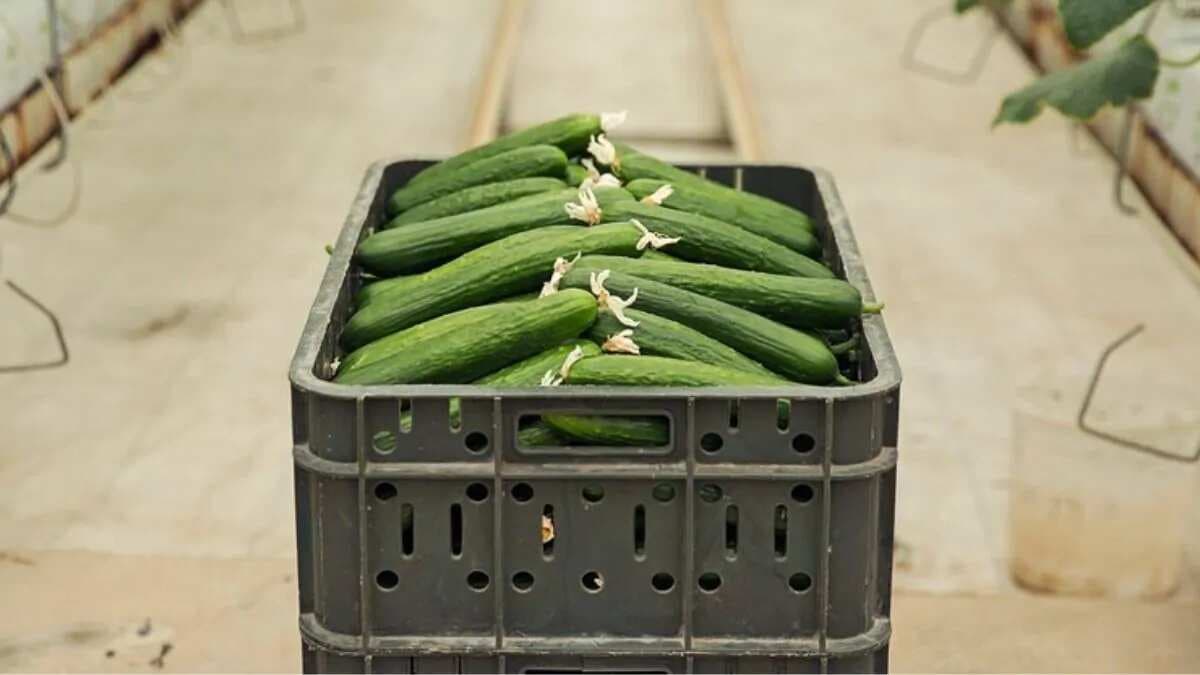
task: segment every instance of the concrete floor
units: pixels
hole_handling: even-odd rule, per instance
[[[250,47],[231,43],[217,3],[207,3],[184,27],[185,48],[151,56],[75,125],[74,150],[83,163],[82,199],[78,212],[59,229],[37,229],[0,221],[1,277],[15,280],[59,312],[73,352],[69,368],[0,377],[0,598],[18,611],[0,614],[0,670],[151,670],[164,642],[173,648],[161,661],[165,670],[274,671],[298,668],[286,367],[333,239],[367,163],[382,156],[445,154],[460,146],[468,126],[473,89],[498,9],[496,2],[308,2],[309,26],[303,34]],[[1067,125],[1052,116],[1027,129],[987,130],[999,97],[1030,77],[1017,51],[999,44],[978,84],[956,88],[904,71],[897,62],[907,28],[929,3],[871,3],[756,1],[730,3],[733,26],[761,113],[770,159],[825,166],[837,175],[906,372],[901,447],[893,667],[901,671],[1200,671],[1200,609],[1194,567],[1180,594],[1162,603],[1071,600],[1023,593],[1009,581],[1006,525],[1013,390],[1027,374],[1061,363],[1088,363],[1106,342],[1139,320],[1153,328],[1145,344],[1181,363],[1200,326],[1198,293],[1143,204],[1137,218],[1120,217],[1107,201],[1111,162],[1092,146],[1072,152]],[[529,93],[509,107],[508,124],[519,124],[557,111],[606,103],[596,92],[611,92],[648,125],[637,133],[704,142],[654,146],[678,159],[730,155],[706,137],[720,112],[708,78],[658,68],[664,87],[580,86],[622,76],[592,52],[564,50],[542,31],[561,23],[552,2],[533,2],[523,49],[554,46],[555,68],[519,53],[512,87]],[[1,296],[0,350],[12,362],[49,354],[48,330],[10,294]],[[36,215],[57,209],[70,187],[63,173],[42,176],[27,168],[15,209]],[[935,58],[969,53],[981,28],[970,21],[931,36]],[[625,30],[691,25],[677,3],[662,3]],[[668,40],[659,62],[708,67],[692,57],[694,41]],[[686,122],[671,131],[671,109]]]

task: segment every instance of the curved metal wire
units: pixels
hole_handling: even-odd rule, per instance
[[[922,14],[913,25],[907,36],[900,64],[907,69],[950,84],[959,85],[968,85],[977,81],[1002,30],[999,21],[993,19],[991,32],[986,35],[971,59],[966,70],[956,71],[920,60],[917,55],[919,47],[929,29],[939,20],[955,14],[954,9],[948,4],[936,6]]]
[[[16,158],[11,148],[8,143],[2,127],[0,125],[0,152],[3,156],[8,173],[7,180],[8,186],[4,194],[0,199],[0,216],[3,216],[7,211],[9,206],[15,195],[17,184],[17,163]]]
[[[60,44],[59,15],[57,8],[57,0],[47,0],[47,16],[50,50],[49,77],[43,82],[43,86],[49,85],[61,102],[63,91],[62,84],[63,70],[62,57]],[[61,115],[58,132],[59,142],[57,153],[42,167],[45,172],[56,168],[66,161],[69,150],[69,138],[68,125],[63,123]]]
[[[1200,458],[1200,445],[1192,455],[1181,455],[1128,439],[1122,438],[1091,426],[1087,423],[1086,418],[1105,366],[1113,353],[1144,330],[1144,324],[1138,324],[1112,343],[1102,352],[1088,385],[1076,422],[1079,429],[1086,433],[1131,450],[1169,461],[1188,464],[1197,462]]]
[[[60,353],[55,360],[50,361],[0,366],[0,374],[5,373],[25,372],[55,368],[66,365],[70,359],[70,355],[64,333],[60,322],[55,313],[11,280],[5,280],[5,284],[16,294],[35,308],[48,319],[52,327]]]

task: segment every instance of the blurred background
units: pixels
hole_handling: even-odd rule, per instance
[[[0,230],[0,606],[0,671],[294,671],[299,669],[287,366],[337,233],[369,163],[382,158],[441,156],[568,111],[629,110],[618,138],[675,161],[788,163],[827,167],[838,182],[904,370],[895,551],[892,664],[895,671],[1200,671],[1200,512],[1195,454],[1200,432],[1200,182],[1200,69],[1172,71],[1132,117],[1109,107],[1086,126],[1049,111],[1031,125],[989,127],[1003,97],[1039,75],[1086,58],[1068,48],[1049,2],[1021,1],[956,17],[948,0],[613,0],[585,3],[544,0],[57,0],[0,1],[0,125],[5,147]],[[1113,354],[1093,400],[1089,425],[1161,452],[1101,439],[1078,428],[1076,417],[1101,352],[1139,324],[1146,329]],[[1158,37],[1183,52],[1200,50],[1200,12],[1184,1],[1158,19]]]

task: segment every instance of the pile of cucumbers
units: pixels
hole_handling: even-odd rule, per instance
[[[834,387],[850,383],[841,369],[856,357],[855,318],[878,309],[821,262],[822,244],[809,216],[790,206],[717,183],[605,138],[624,115],[574,114],[516,132],[433,165],[416,174],[387,200],[387,220],[361,242],[355,256],[365,282],[340,339],[346,353],[337,366],[335,381],[344,384],[471,383],[492,387],[597,385],[662,386],[786,386],[792,382]],[[666,422],[660,419],[549,415],[520,432],[522,445],[659,445],[666,442]]]

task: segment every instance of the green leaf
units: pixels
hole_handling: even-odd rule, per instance
[[[1098,42],[1106,35],[1143,9],[1157,0],[1060,0],[1059,10],[1068,39],[1076,48],[1084,49]]]
[[[1158,55],[1153,46],[1140,34],[1125,42],[1119,49],[1096,57],[1073,67],[1049,74],[1005,98],[993,122],[993,126],[1003,123],[1025,123],[1035,118],[1047,103],[1066,115],[1083,120],[1091,118],[1105,104],[1120,106],[1132,99],[1147,99],[1153,92],[1159,69]]]

